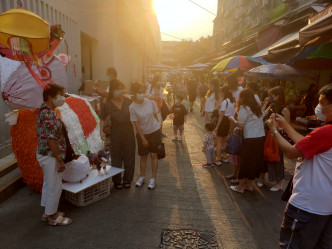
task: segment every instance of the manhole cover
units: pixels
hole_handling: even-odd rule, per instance
[[[216,239],[215,234],[211,232],[206,231],[186,230],[163,230],[161,234],[161,243],[160,248],[167,249],[179,248],[186,249],[194,249],[219,248]]]

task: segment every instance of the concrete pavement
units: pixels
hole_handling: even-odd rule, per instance
[[[161,242],[161,232],[165,229],[188,229],[214,232],[220,248],[230,249],[235,248],[277,248],[279,227],[282,219],[282,212],[286,203],[280,200],[281,192],[273,193],[266,188],[258,189],[253,192],[247,192],[243,195],[229,191],[229,182],[223,177],[232,170],[230,163],[221,166],[208,169],[202,169],[201,164],[206,159],[201,151],[201,141],[203,134],[203,122],[198,115],[197,106],[195,112],[188,114],[187,121],[185,125],[185,138],[183,142],[172,142],[172,129],[170,121],[166,121],[164,125],[164,132],[170,135],[164,139],[167,155],[165,159],[161,160],[159,165],[156,190],[148,190],[146,182],[141,188],[118,190],[112,189],[109,197],[85,207],[75,207],[62,198],[60,205],[60,210],[65,211],[68,216],[74,219],[74,223],[67,227],[52,227],[39,221],[43,210],[40,206],[40,195],[31,191],[25,187],[6,201],[0,204],[0,249],[45,248],[49,249],[58,248],[111,248],[132,249],[158,248]],[[139,177],[139,164],[137,159],[134,181]],[[151,175],[150,165],[148,166],[147,181]]]

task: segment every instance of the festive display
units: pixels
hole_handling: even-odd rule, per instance
[[[65,124],[67,128],[70,141],[76,153],[81,154],[79,153],[85,154],[89,151],[96,153],[102,149],[103,145],[100,134],[99,118],[89,103],[85,100],[77,96],[73,95],[65,99],[66,103],[58,109],[55,109]],[[19,111],[17,124],[11,127],[12,146],[13,151],[17,159],[18,165],[22,173],[22,177],[32,190],[39,192],[41,191],[43,182],[43,174],[36,158],[37,137],[36,128],[36,120],[38,109],[32,111],[25,109]],[[83,107],[81,111],[79,107]],[[86,112],[90,113],[87,116]],[[87,118],[86,120],[81,117]]]

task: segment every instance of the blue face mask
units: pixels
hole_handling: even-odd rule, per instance
[[[175,102],[176,104],[179,103],[179,100],[176,99]]]

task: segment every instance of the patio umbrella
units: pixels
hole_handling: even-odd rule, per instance
[[[253,68],[259,64],[269,64],[264,59],[251,57],[243,56],[235,56],[233,57],[229,57],[223,60],[216,65],[213,69],[213,71],[225,71],[223,70],[229,71],[233,71],[238,70],[238,69],[247,71]]]
[[[196,70],[194,69],[204,69],[208,67],[209,67],[209,65],[201,63],[197,63],[197,64],[190,65],[185,68]]]
[[[43,102],[43,96],[42,98],[43,89],[36,84],[36,80],[29,72],[29,70],[24,63],[13,61],[0,57],[0,68],[2,97],[11,110],[30,108],[39,108]],[[64,65],[57,57],[53,56],[46,62],[42,63],[42,67],[48,69],[44,71],[48,74],[48,83],[55,83],[66,88],[67,86],[67,77]],[[40,73],[36,65],[30,68],[37,74]],[[6,71],[11,72],[11,74],[5,73]],[[15,63],[7,63],[9,62],[17,62]]]
[[[252,76],[260,78],[261,78],[284,79],[301,77],[302,73],[296,69],[288,65],[284,64],[270,64],[266,65],[262,65],[252,69],[247,72],[246,73],[247,76]]]
[[[332,41],[331,43],[327,43],[322,45],[318,45],[308,46],[303,48],[300,53],[299,53],[291,60],[289,64],[297,68],[303,69],[314,70],[325,70],[332,69]]]

